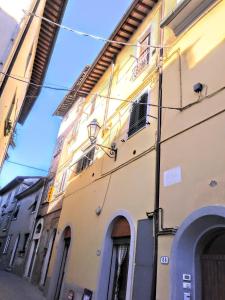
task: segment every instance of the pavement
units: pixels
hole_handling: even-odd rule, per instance
[[[46,300],[39,289],[24,279],[16,275],[9,272],[4,271],[0,271],[0,300]]]

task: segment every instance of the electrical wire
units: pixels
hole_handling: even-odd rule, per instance
[[[0,73],[8,77],[24,83],[38,87],[43,88],[54,90],[61,91],[72,91],[72,89],[66,88],[59,88],[48,85],[40,85],[32,82],[28,80],[25,80],[13,75],[8,74],[2,71],[0,71]]]
[[[13,164],[21,166],[28,168],[29,168],[45,172],[49,173],[47,172],[49,171],[39,168],[24,164],[16,162],[15,162],[8,160],[7,161],[7,162]]]
[[[8,74],[4,72],[0,71],[0,73],[8,77],[18,81],[38,87],[43,88],[59,91],[66,91],[71,92],[74,90],[67,88],[59,88],[47,85],[39,85],[34,83],[30,81],[24,80],[13,75]],[[101,98],[104,99],[110,99],[112,100],[119,101],[133,104],[134,102],[129,100],[115,97],[107,96],[102,95],[97,93],[89,93],[88,95],[92,96],[96,96]],[[160,106],[156,104],[152,103],[140,103],[136,102],[136,104],[140,105],[144,105],[161,108],[164,109],[178,110],[179,112],[181,109],[182,108],[165,106]],[[31,96],[29,95],[25,97],[32,97],[36,98],[36,96]]]
[[[147,48],[145,47],[154,48],[159,48],[157,49],[166,48],[170,48],[170,46],[154,45],[149,44],[147,45],[143,45],[130,43],[107,39],[103,37],[95,35],[80,31],[77,30],[61,24],[55,22],[47,18],[34,13],[29,12],[25,10],[22,11],[28,16],[34,16],[47,22],[65,30],[72,32],[80,36],[89,37],[93,39],[109,43],[121,45],[125,46],[142,47]]]

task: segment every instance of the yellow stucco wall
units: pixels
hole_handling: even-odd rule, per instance
[[[196,209],[207,205],[224,203],[224,177],[223,166],[225,162],[224,153],[224,99],[223,90],[219,91],[224,85],[224,42],[225,30],[222,26],[225,13],[225,1],[219,1],[176,38],[168,26],[164,30],[164,45],[170,46],[164,50],[163,75],[163,106],[175,107],[179,110],[163,109],[162,122],[160,202],[160,206],[164,211],[164,227],[179,227],[185,218]],[[109,146],[114,140],[118,148],[118,158],[116,162],[104,155],[102,151],[98,150],[94,163],[86,170],[76,177],[73,172],[64,196],[63,205],[58,230],[58,241],[66,226],[70,226],[72,230],[72,238],[65,276],[65,282],[82,288],[85,287],[95,291],[98,281],[101,257],[96,255],[96,251],[102,249],[106,227],[113,214],[120,209],[128,212],[136,228],[137,221],[146,217],[145,212],[154,210],[155,176],[155,152],[154,147],[156,138],[157,122],[154,118],[150,118],[150,125],[128,139],[126,134],[129,122],[130,105],[110,99],[106,130],[100,133],[99,142]],[[131,80],[134,61],[131,55],[135,55],[135,47],[125,47],[118,56],[116,60],[112,86],[111,97],[133,100],[146,88],[151,88],[150,103],[158,104],[158,73],[157,69],[158,51],[154,55],[149,65],[135,81]],[[87,126],[93,118],[97,118],[100,124],[103,124],[106,100],[97,96],[96,109],[92,115],[85,114],[88,110],[93,94],[107,95],[110,75],[110,68],[100,80],[83,104],[80,126],[76,138],[73,142],[70,135],[64,146],[57,176],[61,176],[66,161],[74,163],[78,160],[88,143]],[[160,256],[170,256],[174,236],[160,236],[158,251],[157,300],[169,300],[170,284],[170,265],[161,265]],[[147,29],[152,25],[153,31],[152,44],[159,44],[160,3],[158,4],[131,38],[130,43],[136,43]],[[166,187],[163,180],[164,172],[178,166],[181,168],[181,182]],[[164,2],[164,17],[174,9],[176,0]],[[198,82],[205,84],[201,98],[193,92],[193,85]],[[101,216],[96,216],[95,209],[104,203]],[[51,275],[58,248],[57,242],[50,270]],[[150,107],[150,114],[157,117],[157,108]],[[217,180],[217,186],[212,188],[209,184],[211,180]],[[188,108],[184,108],[192,102],[197,103]]]
[[[65,274],[65,282],[70,285],[89,288],[95,292],[98,283],[101,257],[96,255],[96,250],[103,250],[104,234],[110,219],[119,210],[126,211],[130,216],[135,227],[139,219],[146,219],[146,211],[154,211],[155,175],[155,148],[157,122],[156,118],[149,118],[150,125],[148,125],[132,136],[127,139],[127,135],[131,105],[120,101],[110,99],[106,126],[106,130],[100,132],[98,142],[109,147],[114,140],[118,148],[118,156],[116,161],[107,157],[101,149],[97,149],[96,158],[91,166],[80,174],[76,176],[72,173],[69,184],[66,189],[63,201],[63,206],[58,227],[58,241],[66,226],[71,226],[72,236]],[[158,49],[154,54],[148,66],[135,80],[131,79],[136,60],[130,55],[136,55],[137,47],[124,47],[116,59],[112,84],[111,97],[133,101],[146,89],[150,90],[150,103],[157,104],[158,98],[158,72],[156,67],[158,60]],[[90,95],[86,99],[83,105],[80,123],[76,138],[72,142],[70,133],[64,144],[56,177],[62,175],[63,169],[68,167],[67,161],[76,162],[81,156],[85,148],[90,144],[87,133],[87,126],[95,117],[102,127],[106,105],[106,99],[97,96],[95,111],[87,117],[88,108],[95,92],[107,96],[110,74],[110,67],[96,85]],[[136,43],[151,26],[152,30],[152,44],[159,44],[160,5],[157,5],[153,11],[145,20],[131,38],[130,43]],[[56,243],[49,275],[53,272],[59,245]],[[157,108],[151,107],[149,113],[157,117]],[[98,217],[95,212],[96,208],[103,205],[102,212]],[[71,116],[76,108],[76,103],[71,111]]]
[[[163,105],[180,108],[194,102],[193,106],[180,111],[172,110],[163,110],[161,153],[161,175],[160,206],[164,211],[164,227],[179,227],[187,216],[199,208],[210,205],[224,205],[225,194],[224,189],[224,173],[223,166],[225,162],[224,153],[224,137],[225,133],[223,124],[225,120],[224,101],[224,91],[219,89],[224,86],[224,73],[225,63],[224,59],[225,47],[224,42],[225,30],[222,25],[225,15],[225,1],[219,1],[207,11],[183,33],[176,38],[166,28],[165,43],[172,43],[172,47],[165,51],[163,78]],[[169,299],[170,285],[170,265],[161,265],[160,256],[171,256],[173,237],[159,236],[158,274],[157,287],[157,300]],[[181,167],[181,183],[164,186],[164,172],[176,167]],[[201,96],[193,92],[193,85],[199,82],[205,84]],[[214,188],[209,185],[212,179],[218,183]],[[204,99],[208,94],[208,98]]]

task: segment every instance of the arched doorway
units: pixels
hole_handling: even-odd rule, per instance
[[[225,206],[214,206],[204,207],[195,211],[185,219],[179,228],[175,236],[172,247],[170,264],[171,278],[170,300],[188,299],[197,300],[223,300],[225,294],[223,290],[222,295],[222,299],[218,296],[207,298],[206,294],[208,293],[207,286],[207,282],[212,280],[210,276],[214,276],[214,278],[220,276],[219,282],[224,279],[225,281],[225,263],[223,268],[222,258],[224,254],[225,228]],[[211,293],[217,292],[211,281],[210,285],[212,289]],[[209,270],[214,268],[214,273]]]
[[[100,274],[98,286],[96,294],[96,299],[101,300],[112,300],[116,299],[120,300],[131,299],[132,283],[133,273],[134,251],[134,228],[132,220],[130,216],[125,212],[115,216],[110,222],[106,229],[102,250],[102,256]]]
[[[61,295],[63,282],[64,278],[66,263],[71,240],[71,229],[70,227],[66,227],[63,234],[63,244],[60,262],[59,272],[58,275],[56,288],[54,298],[54,300],[59,300]]]
[[[50,262],[53,249],[53,247],[56,235],[56,229],[54,229],[50,236],[50,238],[48,244],[47,251],[44,260],[41,273],[40,286],[44,286],[45,284],[48,271],[49,265]]]
[[[41,235],[43,227],[43,219],[40,219],[36,224],[30,249],[29,253],[25,270],[25,277],[29,278],[31,279],[35,262],[39,244],[39,242]]]
[[[210,300],[214,299],[219,300],[223,300],[225,297],[225,229],[222,229],[208,234],[199,242],[205,245],[204,246],[203,250],[200,256],[201,266],[201,274],[202,296],[202,300]]]
[[[114,222],[112,231],[111,235],[112,241],[111,264],[110,269],[109,286],[107,298],[108,300],[112,300],[116,299],[121,300],[125,300],[126,298],[127,281],[128,273],[129,258],[130,238],[130,227],[128,221],[123,217],[119,217]]]

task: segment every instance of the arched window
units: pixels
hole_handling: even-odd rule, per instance
[[[37,234],[41,232],[42,226],[43,225],[39,224],[38,225],[36,228],[35,234],[36,233]]]
[[[110,271],[109,284],[108,295],[108,299],[113,300],[125,300],[126,296],[127,281],[128,273],[129,258],[130,240],[130,227],[128,222],[125,217],[120,217],[115,220],[113,226],[111,236],[113,242],[112,245],[112,253]]]

